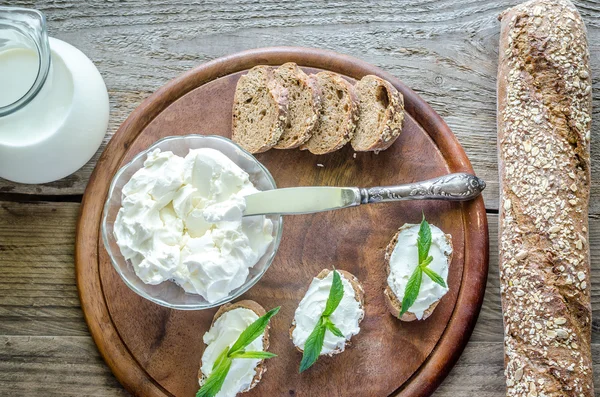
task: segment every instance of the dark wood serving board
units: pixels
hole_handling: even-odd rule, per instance
[[[279,356],[267,362],[268,370],[260,384],[246,396],[429,396],[449,372],[464,348],[475,324],[483,298],[488,268],[488,232],[483,199],[468,203],[417,201],[367,206],[320,214],[286,217],[281,245],[273,264],[261,280],[239,299],[254,299],[268,309],[281,305],[281,311],[272,321],[270,350]],[[201,340],[216,310],[180,311],[165,308],[145,300],[129,290],[114,270],[102,243],[99,231],[101,213],[111,179],[117,170],[139,152],[160,138],[171,135],[208,134],[230,136],[232,100],[237,80],[244,71],[258,64],[278,65],[292,60],[309,72],[331,70],[355,80],[367,74],[376,74],[392,82],[404,95],[407,114],[402,135],[389,150],[379,153],[358,153],[354,159],[350,146],[329,155],[317,156],[298,150],[272,150],[256,156],[271,172],[279,187],[311,185],[378,186],[416,181],[452,172],[473,172],[468,158],[448,126],[421,98],[397,79],[378,68],[357,59],[324,50],[285,47],[253,50],[225,57],[200,66],[168,83],[140,105],[123,124],[107,146],[91,178],[82,202],[76,242],[76,273],[82,308],[91,333],[103,357],[121,383],[133,394],[139,396],[193,396],[198,389],[197,374],[204,346]],[[429,221],[453,236],[454,253],[449,276],[450,290],[429,319],[405,324],[392,317],[385,307],[382,291],[385,283],[384,250],[397,228],[406,222],[417,223],[423,210]],[[289,339],[288,331],[296,308],[312,279],[321,269],[333,267],[349,271],[358,277],[365,287],[366,313],[361,330],[345,353],[331,358],[321,358],[311,369],[299,376],[298,369],[301,357]]]

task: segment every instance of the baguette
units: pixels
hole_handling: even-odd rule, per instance
[[[359,303],[360,308],[364,310],[364,295],[364,290],[358,279],[352,274],[346,271],[341,270],[337,270],[338,273],[348,281],[351,285],[353,289],[355,294],[355,298]],[[333,356],[342,352],[350,345],[350,340],[347,340],[343,349],[338,349],[334,350],[330,353],[321,355]],[[315,278],[324,279],[332,271],[328,269],[323,269]],[[291,340],[294,341],[293,332],[296,327],[295,318],[289,330],[289,335]],[[295,346],[299,352],[303,352],[303,349],[296,345]],[[364,312],[363,310],[363,314],[359,321],[359,325],[364,318]]]
[[[288,91],[276,80],[270,67],[261,65],[253,67],[246,75],[241,76],[236,86],[232,115],[232,140],[251,153],[263,152],[275,146],[283,133],[288,118]]]
[[[321,104],[319,118],[319,125],[315,129],[312,136],[305,144],[300,147],[304,150],[307,149],[314,154],[326,154],[340,149],[353,138],[358,118],[358,100],[352,85],[338,74],[325,71],[311,76],[316,82],[321,94]]]
[[[499,243],[499,260],[503,315],[505,331],[505,368],[507,396],[567,396],[594,397],[591,349],[590,262],[588,240],[588,206],[590,186],[590,163],[591,85],[586,29],[576,9],[569,0],[533,0],[510,9],[501,14],[500,56],[498,74],[498,145],[500,184]]]
[[[254,301],[250,300],[244,300],[234,303],[228,303],[220,307],[214,316],[211,325],[211,329],[218,318],[222,316],[225,313],[240,308],[250,309],[260,317],[266,314],[265,310],[261,305]],[[245,392],[250,390],[258,384],[266,370],[265,360],[261,360],[255,368],[256,373],[249,387],[241,392]],[[269,331],[270,325],[267,325],[263,335],[263,350],[267,352],[269,345]],[[203,374],[201,369],[202,365],[201,366],[198,375],[200,387],[202,386],[207,377]]]
[[[400,134],[404,118],[404,103],[402,94],[390,83],[374,75],[366,75],[353,86],[358,97],[359,118],[354,136],[350,143],[355,151],[380,151],[389,148]]]
[[[289,149],[298,147],[310,139],[313,133],[313,130],[317,127],[320,108],[320,97],[318,87],[315,81],[307,75],[294,62],[288,62],[275,69],[273,72],[275,77],[283,87],[288,90],[288,100],[289,100],[287,121],[282,134],[274,148],[279,149]]]

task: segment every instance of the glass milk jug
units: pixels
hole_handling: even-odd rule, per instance
[[[10,7],[0,7],[0,178],[22,183],[45,183],[62,178],[76,171],[90,159],[99,147],[107,129],[109,113],[108,94],[102,77],[91,61],[79,50],[67,43],[47,36],[46,20],[43,14],[35,10]]]

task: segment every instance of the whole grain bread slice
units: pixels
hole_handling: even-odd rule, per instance
[[[309,150],[312,154],[326,154],[340,149],[353,138],[358,117],[358,100],[352,85],[336,73],[325,71],[310,76],[316,81],[321,93],[321,106],[319,116],[319,125],[314,129],[312,137],[300,148]]]
[[[250,300],[245,300],[234,303],[228,303],[220,307],[214,316],[211,324],[211,328],[219,317],[225,313],[239,308],[243,308],[251,310],[257,314],[260,317],[266,314],[266,310],[261,305],[254,301]],[[242,391],[243,392],[249,391],[257,385],[266,371],[266,367],[265,360],[261,360],[255,368],[256,373],[250,385],[247,389]],[[263,335],[263,350],[267,351],[269,344],[269,333],[270,325],[267,325]],[[207,377],[201,371],[202,364],[201,364],[198,376],[200,386],[202,386]]]
[[[288,114],[287,121],[280,139],[274,147],[277,149],[289,149],[298,147],[310,139],[319,119],[320,101],[319,89],[315,81],[308,76],[298,65],[292,62],[288,62],[273,70],[274,75],[277,80],[284,88],[288,90]]]
[[[361,308],[364,309],[364,290],[361,284],[357,278],[352,274],[346,271],[342,270],[337,270],[345,279],[349,281],[355,293],[355,299],[358,301]],[[332,271],[329,269],[324,269],[315,277],[319,279],[324,279]],[[293,341],[293,332],[296,326],[295,321],[294,320],[289,330],[289,335],[291,340]],[[340,349],[337,349],[325,355],[328,356],[332,356],[340,353],[344,350]],[[347,339],[345,346],[346,347],[350,346],[351,342]],[[300,353],[304,350],[297,346],[295,346]],[[362,317],[359,320],[359,325],[364,318],[364,312]]]
[[[409,311],[405,312],[401,317],[400,314],[402,307],[402,297],[398,297],[387,283],[387,278],[390,273],[390,259],[398,240],[400,234],[405,230],[416,225],[412,224],[404,224],[396,233],[386,248],[385,255],[386,277],[386,285],[384,289],[384,293],[386,305],[393,316],[407,322],[418,320],[415,314]],[[426,320],[433,312],[439,303],[439,299],[430,305],[425,311],[421,320]],[[445,233],[446,241],[452,249],[452,242],[451,235]],[[449,255],[447,255],[448,263],[452,262],[453,248]]]
[[[379,77],[372,75],[367,75],[355,84],[354,88],[358,98],[359,117],[354,136],[351,142],[354,151],[378,151],[388,149],[400,134],[404,118],[404,102],[402,94],[389,82]]]
[[[288,107],[288,91],[275,78],[270,67],[259,65],[249,70],[247,74],[241,76],[236,87],[232,115],[232,140],[250,152],[255,153],[263,152],[276,145],[283,132],[287,121]]]

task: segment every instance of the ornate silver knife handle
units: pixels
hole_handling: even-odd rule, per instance
[[[360,189],[361,204],[420,199],[431,199],[455,201],[464,201],[473,199],[479,195],[485,189],[486,185],[483,180],[473,175],[465,173],[453,173],[436,178],[416,183],[392,186],[365,188]]]

